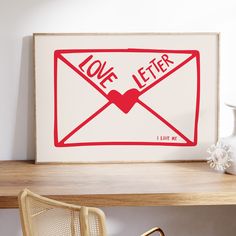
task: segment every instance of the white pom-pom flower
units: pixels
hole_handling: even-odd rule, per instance
[[[224,171],[226,169],[231,166],[232,161],[233,161],[231,156],[232,154],[230,145],[228,145],[218,141],[215,145],[210,146],[207,151],[210,155],[207,159],[207,163],[209,163],[211,168],[213,168],[220,171]]]

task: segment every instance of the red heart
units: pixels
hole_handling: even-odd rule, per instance
[[[137,101],[140,94],[138,90],[136,89],[131,89],[127,91],[122,95],[118,91],[114,90],[110,91],[108,95],[108,97],[109,101],[113,103],[120,109],[125,113],[128,113]]]

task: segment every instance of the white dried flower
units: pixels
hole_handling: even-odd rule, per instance
[[[214,145],[212,145],[208,148],[207,152],[211,155],[207,158],[207,163],[209,163],[211,168],[213,168],[220,171],[224,171],[226,169],[231,166],[231,162],[233,161],[231,156],[232,156],[231,148],[230,145],[225,144],[219,141]]]

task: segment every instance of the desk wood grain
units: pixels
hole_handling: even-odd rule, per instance
[[[236,204],[236,176],[218,173],[210,169],[207,164],[203,162],[191,163],[161,163],[127,164],[78,164],[36,165],[32,162],[28,161],[2,161],[0,164],[0,208],[15,208],[18,206],[17,201],[17,196],[20,190],[27,188],[41,195],[67,202],[90,206],[167,206],[200,205],[225,205]]]

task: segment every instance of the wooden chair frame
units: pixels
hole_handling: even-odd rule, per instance
[[[58,201],[43,197],[30,191],[26,189],[20,193],[18,197],[20,211],[20,215],[22,226],[23,235],[26,236],[32,236],[32,230],[29,217],[28,211],[28,207],[26,203],[26,199],[28,195],[29,196],[39,202],[53,206],[61,208],[78,211],[79,212],[80,226],[81,234],[84,236],[89,236],[89,230],[88,232],[89,227],[88,222],[88,212],[92,212],[99,216],[100,222],[101,220],[102,230],[101,235],[106,236],[107,234],[105,224],[105,214],[100,209],[91,207],[83,207]],[[76,236],[75,231],[73,224],[71,224],[71,234],[72,236]],[[71,218],[71,222],[73,222],[74,218],[73,211],[72,211]]]
[[[23,235],[26,236],[32,236],[32,232],[33,232],[28,212],[29,209],[27,205],[26,198],[30,197],[43,204],[47,204],[55,207],[68,209],[71,210],[71,236],[76,236],[76,233],[73,222],[74,222],[74,215],[73,210],[79,212],[80,229],[81,235],[85,236],[89,236],[89,230],[88,213],[91,212],[95,213],[99,218],[101,222],[101,236],[107,236],[107,234],[105,224],[105,215],[102,210],[98,209],[98,208],[79,206],[73,204],[69,204],[44,197],[34,193],[27,189],[25,189],[19,193],[18,198],[19,203],[20,215],[22,226]],[[158,232],[160,236],[165,236],[164,232],[160,229],[160,228],[156,227],[152,229],[141,235],[142,236],[148,236],[156,232]],[[44,210],[47,211],[47,209]]]
[[[148,236],[156,232],[158,232],[160,236],[165,236],[165,235],[161,228],[157,227],[156,227],[154,228],[153,228],[150,230],[141,235],[142,236]]]

